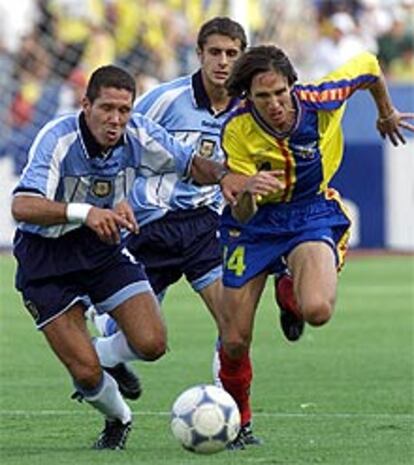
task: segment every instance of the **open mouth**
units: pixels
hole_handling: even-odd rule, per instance
[[[119,138],[119,131],[114,129],[111,129],[106,131],[106,135],[109,140],[114,140]]]

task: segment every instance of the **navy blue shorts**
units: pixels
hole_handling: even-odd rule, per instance
[[[22,294],[25,305],[35,320],[36,326],[40,329],[78,302],[84,303],[85,307],[93,303],[99,313],[109,312],[129,298],[143,292],[152,292],[142,264],[133,259],[121,245],[113,246],[108,245],[99,240],[95,233],[87,228],[80,228],[57,239],[46,238],[17,230],[14,243],[14,254],[18,262],[16,277],[16,287]]]
[[[127,248],[138,260],[144,264],[148,278],[156,294],[161,293],[170,285],[176,282],[184,275],[197,292],[222,276],[222,257],[220,244],[217,231],[219,223],[219,215],[208,208],[204,207],[193,210],[182,210],[168,213],[160,219],[143,226],[138,235],[128,235],[127,240]]]
[[[322,241],[327,243],[332,249],[336,257],[338,269],[342,266],[349,236],[350,220],[337,192],[331,189],[325,195],[318,196],[313,199],[294,203],[276,204],[268,204],[261,206],[256,214],[248,223],[243,225],[234,220],[228,206],[223,213],[220,232],[225,254],[223,282],[226,287],[238,288],[265,270],[271,273],[280,272],[280,267],[292,250],[301,243],[311,241]]]

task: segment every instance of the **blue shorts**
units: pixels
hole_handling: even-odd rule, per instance
[[[142,227],[138,235],[129,235],[126,240],[127,248],[138,260],[144,264],[148,278],[156,294],[161,293],[170,285],[176,282],[184,275],[191,284],[194,290],[199,291],[222,276],[222,259],[221,248],[218,236],[219,215],[207,207],[203,207],[195,210],[182,210],[170,212],[163,217]]]
[[[338,268],[342,266],[349,236],[350,220],[338,195],[333,189],[329,189],[326,195],[320,195],[310,200],[306,200],[293,203],[276,204],[268,204],[261,206],[256,214],[247,224],[242,225],[233,219],[229,206],[224,209],[220,231],[221,240],[224,248],[224,267],[223,282],[226,287],[238,288],[262,272],[277,273],[291,251],[301,243],[311,241],[322,241],[331,246],[335,254]]]
[[[57,239],[44,238],[38,235],[17,231],[14,242],[14,254],[18,262],[16,277],[16,287],[22,294],[25,305],[35,320],[36,326],[40,329],[78,302],[83,303],[86,307],[93,303],[99,313],[111,311],[130,297],[145,292],[152,292],[142,264],[138,263],[126,253],[123,246],[110,246],[99,240],[95,233],[87,228],[80,228]]]

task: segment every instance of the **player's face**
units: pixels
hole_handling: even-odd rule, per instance
[[[132,94],[128,90],[109,87],[102,87],[98,97],[91,103],[86,96],[83,100],[82,104],[87,125],[97,142],[105,149],[109,148],[115,145],[124,132],[127,123],[131,115],[132,107]]]
[[[197,53],[200,60],[203,79],[205,86],[224,87],[225,82],[229,76],[236,60],[241,54],[241,43],[239,39],[234,40],[227,36],[219,34],[213,34],[208,37],[202,49],[197,49]]]
[[[284,131],[289,130],[294,120],[295,112],[291,95],[291,88],[286,77],[274,71],[268,71],[257,74],[252,80],[250,91],[248,97],[253,103],[261,117],[273,128],[280,131]]]

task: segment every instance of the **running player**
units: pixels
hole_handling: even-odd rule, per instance
[[[251,49],[237,61],[227,82],[227,88],[231,97],[246,97],[246,104],[231,116],[223,128],[222,145],[226,154],[228,167],[233,172],[252,176],[248,181],[236,207],[225,207],[220,228],[225,255],[220,359],[221,363],[220,378],[225,388],[236,399],[243,417],[249,414],[249,396],[252,374],[252,369],[249,357],[255,314],[267,277],[282,260],[286,263],[292,276],[295,297],[301,317],[310,325],[319,326],[326,324],[332,316],[336,296],[337,272],[343,265],[350,225],[350,220],[338,193],[329,187],[330,180],[340,166],[343,150],[341,123],[346,101],[359,89],[368,89],[378,109],[377,128],[383,138],[388,138],[395,145],[405,142],[400,127],[414,131],[414,126],[404,120],[413,117],[413,113],[400,113],[392,104],[376,57],[368,53],[361,54],[320,81],[310,84],[297,84],[297,74],[286,54],[276,46],[258,46]],[[257,196],[259,187],[269,191],[266,196]],[[243,439],[236,438],[236,444]]]
[[[130,120],[135,94],[135,81],[129,74],[116,66],[106,66],[95,71],[90,78],[80,113],[53,120],[40,130],[30,150],[28,163],[14,192],[12,214],[19,223],[14,240],[14,254],[18,262],[16,286],[22,295],[25,305],[52,349],[70,374],[80,397],[105,416],[105,428],[93,446],[98,449],[123,449],[131,427],[132,413],[121,395],[112,369],[117,361],[102,368],[94,345],[88,333],[84,317],[85,308],[91,301],[99,312],[110,312],[122,330],[116,336],[116,348],[124,358],[154,360],[162,356],[166,349],[166,330],[160,314],[159,306],[141,264],[131,257],[121,242],[120,229],[125,228],[135,234],[138,228],[133,212],[125,198],[137,174],[144,176],[148,157],[159,172],[176,172],[183,178],[190,176],[202,184],[220,182],[224,186],[232,181],[221,165],[194,155],[193,150],[182,145],[161,127],[142,115],[136,115]]]

